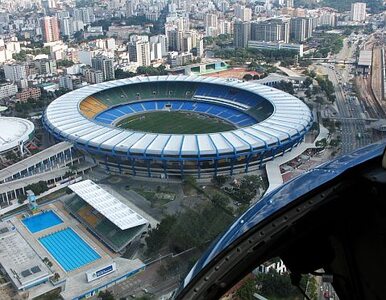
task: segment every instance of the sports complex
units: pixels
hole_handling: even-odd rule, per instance
[[[303,140],[313,121],[311,112],[305,104],[295,97],[282,91],[259,84],[219,78],[169,75],[170,76],[137,77],[107,82],[85,87],[61,96],[50,104],[44,113],[43,122],[46,129],[58,139],[71,142],[78,149],[89,154],[96,162],[105,167],[108,171],[139,176],[165,178],[181,178],[188,175],[200,178],[223,174],[234,174],[246,172],[260,168],[268,161],[289,151]]]

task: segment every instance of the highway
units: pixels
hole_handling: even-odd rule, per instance
[[[366,127],[365,129],[366,122],[363,118],[365,117],[365,109],[355,98],[349,97],[343,89],[343,83],[348,84],[350,78],[349,69],[350,67],[347,66],[343,68],[329,64],[321,64],[330,81],[333,83],[336,97],[336,104],[338,111],[341,124],[341,153],[344,154],[350,152],[355,149],[369,144],[371,141],[369,137],[366,133]],[[344,46],[339,54],[335,55],[337,59],[349,58],[352,59],[355,45],[348,46],[347,39],[344,40]]]

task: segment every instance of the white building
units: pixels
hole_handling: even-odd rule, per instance
[[[91,66],[92,65],[91,60],[95,55],[94,51],[88,50],[79,50],[78,53],[78,58],[80,63],[83,64]]]
[[[25,65],[15,64],[11,64],[13,65],[4,65],[4,69],[5,77],[6,79],[15,82],[19,81],[22,79],[27,78],[26,69]]]
[[[304,52],[303,51],[303,44],[294,44],[286,43],[274,42],[254,41],[250,40],[249,42],[248,40],[248,48],[257,49],[262,49],[275,51],[273,50],[292,50],[297,52],[299,56],[299,57],[303,57]]]
[[[252,17],[252,12],[251,8],[246,7],[242,5],[236,4],[234,8],[234,14],[236,18],[241,20],[243,22],[247,22],[251,21]]]
[[[150,43],[150,58],[152,62],[154,60],[158,60],[162,59],[162,47],[160,42],[156,42],[158,43]]]
[[[366,19],[366,3],[361,2],[351,3],[351,20],[357,22],[364,22]]]
[[[59,87],[65,89],[69,90],[73,90],[74,89],[73,85],[72,76],[70,75],[59,76]]]
[[[325,11],[320,14],[317,19],[317,25],[320,26],[326,26],[335,27],[337,23],[337,15],[335,12],[331,12]]]
[[[62,36],[72,36],[72,35],[74,31],[73,21],[72,18],[68,17],[67,17],[60,19],[59,24],[60,22],[60,32]]]
[[[148,37],[139,36],[133,37],[133,35],[131,41],[128,46],[130,61],[136,62],[140,66],[149,66],[151,63],[150,44],[148,40]]]
[[[163,57],[167,56],[168,52],[168,42],[167,37],[168,36],[160,34],[162,35],[158,35],[150,37],[150,43],[160,43],[161,45],[161,56]]]
[[[233,23],[234,22],[223,19],[220,19],[218,22],[218,26],[219,34],[225,34],[232,35],[233,33]]]
[[[206,14],[205,17],[205,31],[207,36],[214,36],[218,35],[218,19],[216,14]]]
[[[0,99],[1,99],[13,96],[18,92],[18,89],[16,85],[12,83],[12,84],[7,83],[5,84],[0,85]]]
[[[276,271],[277,273],[282,274],[286,272],[288,272],[287,271],[286,267],[281,259],[273,259],[275,260],[268,261],[261,265],[256,269],[254,271],[255,275],[257,273],[270,273],[268,272],[272,269]]]
[[[197,40],[197,46],[196,44],[197,53],[197,57],[203,57],[204,53],[204,48],[203,39],[201,38]]]
[[[103,73],[101,70],[97,70],[89,68],[84,71],[84,73],[86,82],[93,84],[102,83],[104,79],[103,77]]]

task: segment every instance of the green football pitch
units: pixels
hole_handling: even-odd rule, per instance
[[[122,120],[116,125],[117,127],[139,131],[158,133],[181,134],[190,134],[211,133],[232,130],[236,128],[235,126],[220,119],[196,113],[176,111],[156,111],[158,112],[153,112],[135,115]]]

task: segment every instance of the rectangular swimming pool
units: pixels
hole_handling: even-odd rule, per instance
[[[62,267],[66,271],[71,271],[79,268],[96,260],[100,258],[100,255],[85,242],[75,231],[70,228],[65,229],[38,239],[41,243]]]
[[[63,223],[59,216],[58,216],[52,211],[51,210],[26,218],[22,220],[23,224],[28,228],[30,232],[35,233],[54,226]]]

